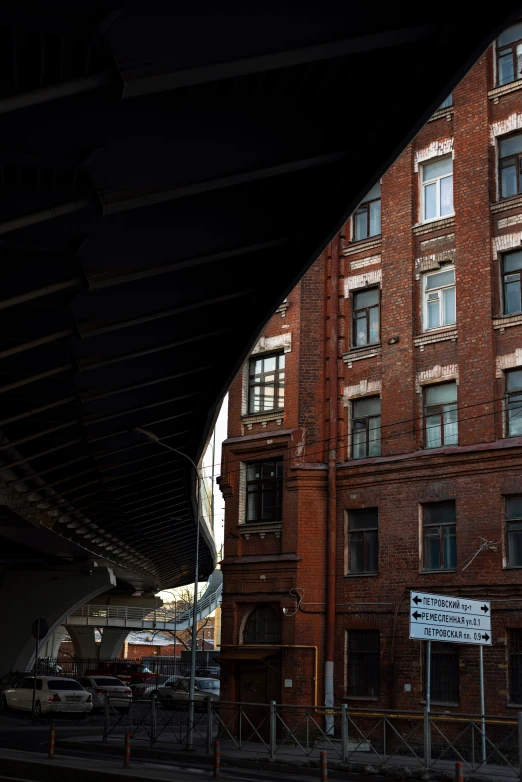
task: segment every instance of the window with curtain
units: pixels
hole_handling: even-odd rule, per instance
[[[500,192],[501,198],[506,198],[518,194],[522,192],[522,171],[521,167],[522,149],[522,133],[518,133],[499,139],[499,169]]]
[[[444,445],[458,445],[458,421],[457,398],[457,386],[455,382],[449,382],[427,386],[424,391],[425,441],[425,448],[431,448],[440,447]]]
[[[438,158],[432,162],[427,163],[421,166],[422,195],[422,221],[425,222],[454,214],[453,197],[453,161],[452,156],[442,158]]]
[[[496,40],[497,60],[497,81],[499,87],[510,83],[522,78],[522,21],[504,30]]]
[[[380,328],[379,324],[380,320],[380,291],[378,287],[373,287],[358,291],[354,291],[352,303],[352,317],[353,321],[352,334],[353,347],[359,347],[379,343],[380,339]]]
[[[456,318],[455,267],[443,267],[439,272],[425,274],[423,278],[424,296],[424,310],[423,314],[424,330],[432,329],[455,324]]]
[[[365,573],[376,573],[378,569],[378,508],[366,508],[348,511],[348,557],[350,574]]]
[[[505,520],[506,545],[508,564],[511,567],[522,567],[522,497],[510,497],[505,500],[506,507]]]
[[[378,182],[370,191],[364,200],[356,210],[353,216],[353,241],[359,241],[381,234],[381,186]]]
[[[380,397],[366,397],[352,401],[352,458],[357,459],[381,455],[381,401]]]
[[[423,570],[434,570],[455,569],[457,564],[456,533],[456,510],[454,501],[437,502],[422,505],[423,543]]]
[[[506,431],[508,436],[517,436],[522,435],[522,370],[520,369],[506,372]]]
[[[247,620],[244,636],[244,643],[277,644],[281,643],[281,620],[280,613],[270,606],[263,605],[254,609]]]

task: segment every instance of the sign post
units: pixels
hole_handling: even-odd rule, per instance
[[[38,671],[38,664],[39,642],[42,638],[45,638],[49,630],[47,620],[40,618],[38,618],[33,621],[31,628],[32,634],[36,641],[33,686],[32,705],[32,722],[35,723],[36,686],[36,679]]]
[[[491,622],[491,607],[488,601],[418,592],[412,590],[410,596],[410,621],[409,638],[426,641],[426,699],[424,739],[425,743],[425,762],[429,768],[431,752],[430,743],[431,677],[431,641],[436,640],[449,643],[479,645],[480,681],[481,745],[481,760],[485,763],[486,757],[485,709],[484,684],[483,647],[492,645]]]

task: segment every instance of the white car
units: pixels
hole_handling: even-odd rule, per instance
[[[132,690],[118,678],[112,676],[96,675],[81,677],[77,681],[92,695],[93,705],[93,709],[104,708],[106,694],[110,699],[110,703],[117,708],[125,708],[131,705],[132,701]]]
[[[157,689],[157,694],[159,703],[166,707],[180,708],[188,702],[189,692],[189,678],[182,677]],[[195,690],[194,694],[195,704],[197,710],[206,708],[206,701],[210,699],[215,704],[219,701],[220,689],[220,680],[201,677],[196,677],[195,682]]]
[[[49,712],[90,713],[93,707],[92,695],[83,688],[75,679],[52,676],[38,676],[36,680],[35,714],[39,717]],[[18,682],[14,687],[4,690],[1,697],[1,709],[32,710],[33,693],[35,677],[27,677]]]

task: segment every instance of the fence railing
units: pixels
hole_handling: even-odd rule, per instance
[[[353,709],[346,705],[326,711],[318,707],[268,703],[263,704],[204,700],[195,702],[194,718],[190,721],[187,701],[175,703],[176,709],[166,707],[166,702],[154,695],[147,701],[134,700],[130,709],[124,713],[108,700],[105,713],[104,740],[120,732],[129,731],[134,738],[146,740],[153,746],[159,741],[169,741],[182,745],[193,742],[203,751],[210,753],[215,739],[220,738],[222,752],[238,751],[274,762],[279,758],[299,762],[304,758],[319,761],[321,751],[327,751],[329,763],[336,762],[342,767],[361,772],[368,764],[379,767],[408,767],[452,771],[456,761],[460,761],[468,773],[492,772],[507,779],[520,778],[522,727],[522,712],[516,718],[459,714],[429,713],[425,711],[394,711],[374,709]]]
[[[87,672],[105,673],[121,678],[132,685],[157,686],[163,683],[169,678],[175,676],[187,677],[190,672],[190,659],[185,659],[160,656],[156,658],[138,658],[134,659],[112,658],[74,658],[70,657],[48,658],[38,658],[36,666],[37,675],[65,676],[75,678],[87,675]],[[219,674],[219,667],[206,652],[205,657],[196,661],[196,676],[216,678]],[[26,671],[21,672],[11,671],[11,678],[13,683],[27,675]],[[150,673],[143,675],[142,669],[146,669]],[[35,673],[33,664],[31,673]]]

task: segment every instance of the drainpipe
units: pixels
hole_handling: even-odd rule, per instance
[[[327,532],[326,570],[326,606],[324,696],[324,704],[327,711],[334,706],[334,659],[335,637],[336,569],[336,521],[337,513],[336,486],[338,387],[337,363],[338,359],[338,331],[339,297],[338,291],[339,275],[339,235],[330,243],[331,255],[329,345],[329,410],[328,483]],[[334,714],[325,713],[325,731],[327,735],[334,735]]]

